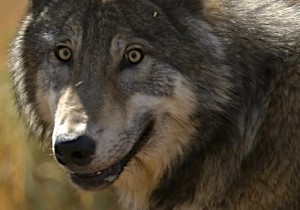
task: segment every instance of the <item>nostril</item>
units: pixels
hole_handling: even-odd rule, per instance
[[[88,157],[88,154],[84,154],[84,152],[80,151],[75,151],[74,153],[73,151],[72,158],[75,159],[82,159],[86,158],[87,155]]]
[[[95,152],[95,144],[94,140],[90,137],[85,135],[78,137],[74,139],[69,139],[65,137],[61,136],[59,138],[58,137],[54,146],[54,151],[57,161],[63,165],[78,165],[82,166],[86,165],[90,163]]]
[[[62,165],[66,165],[66,163],[64,161],[65,158],[64,158],[62,153],[59,149],[57,145],[55,145],[54,150],[55,156],[57,161]]]
[[[64,155],[62,153],[56,145],[55,148],[55,153],[60,156]]]

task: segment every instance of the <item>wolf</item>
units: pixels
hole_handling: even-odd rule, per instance
[[[126,208],[137,210],[278,210],[300,210],[300,67],[299,63],[300,43],[300,2],[295,0],[71,0],[31,0],[17,36],[12,45],[10,58],[12,83],[18,110],[24,120],[29,134],[52,146],[55,157],[77,188],[93,191],[111,187]]]

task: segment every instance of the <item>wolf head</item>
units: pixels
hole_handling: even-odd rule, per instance
[[[225,56],[221,44],[213,34],[211,28],[195,14],[201,7],[197,1],[166,1],[134,0],[63,0],[37,1],[32,2],[12,51],[12,77],[18,106],[31,133],[47,141],[52,138],[53,151],[57,160],[69,172],[74,183],[84,189],[90,190],[101,189],[112,184],[123,196],[146,198],[156,186],[164,172],[175,162],[184,159],[184,151],[193,149],[197,150],[206,143],[193,137],[202,133],[213,132],[219,121],[224,118],[225,110],[232,106],[231,99],[231,90],[235,84],[231,81],[233,76],[230,68],[224,64]],[[143,184],[142,190],[137,181]]]

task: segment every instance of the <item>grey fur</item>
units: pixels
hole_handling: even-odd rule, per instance
[[[11,76],[16,98],[17,108],[25,120],[29,133],[48,143],[53,137],[53,144],[62,130],[71,136],[90,134],[97,143],[97,153],[92,163],[86,167],[66,167],[68,171],[86,173],[104,169],[119,161],[133,148],[146,125],[153,121],[154,125],[149,140],[125,167],[119,178],[112,185],[124,204],[130,209],[237,209],[241,210],[254,209],[283,209],[300,210],[300,125],[300,71],[299,62],[300,40],[300,3],[295,0],[112,0],[105,1],[93,0],[36,0],[31,2],[11,51]],[[144,51],[145,57],[141,63],[133,65],[124,62],[126,47],[137,45]],[[55,52],[56,47],[62,44],[72,49],[72,60],[66,63],[58,61]],[[129,181],[145,173],[156,180],[146,181],[140,190]],[[158,167],[156,172],[151,171],[152,166]],[[162,150],[166,155],[158,156]],[[66,127],[67,123],[75,126]],[[145,194],[137,196],[140,191]],[[87,126],[81,129],[80,124]],[[79,186],[88,189],[92,187]]]

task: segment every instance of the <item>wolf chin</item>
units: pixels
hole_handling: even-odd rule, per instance
[[[281,209],[300,210],[300,69],[299,64],[300,38],[300,3],[294,0],[96,0],[31,0],[27,12],[11,50],[11,76],[17,107],[27,126],[29,133],[37,137],[46,144],[51,142],[55,157],[77,187],[87,190],[99,190],[111,186],[126,207],[137,210],[212,210],[216,209],[241,210],[265,209],[270,210]]]

